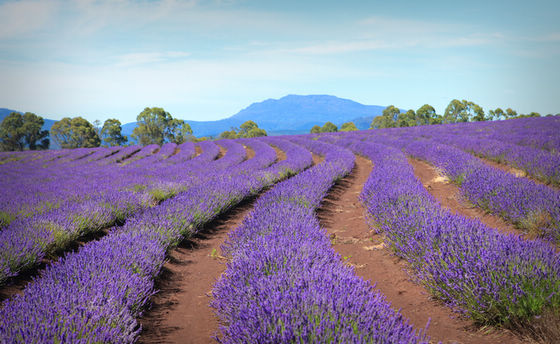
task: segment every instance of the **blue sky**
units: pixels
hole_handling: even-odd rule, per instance
[[[441,113],[452,98],[472,100],[486,108],[511,107],[519,112],[560,113],[560,2],[556,1],[295,1],[246,1],[242,0],[190,1],[98,1],[28,0],[22,1],[0,1],[0,106],[40,114],[53,119],[80,115],[90,120],[117,118],[124,123],[132,121],[145,106],[162,106],[175,117],[196,120],[213,120],[227,117],[254,102],[291,94],[329,94],[373,105],[395,105],[405,109],[416,109],[426,103],[431,104]]]

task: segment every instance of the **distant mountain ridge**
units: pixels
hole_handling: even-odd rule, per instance
[[[254,103],[230,117],[215,121],[202,121],[184,120],[191,125],[195,136],[217,136],[222,132],[241,125],[245,121],[252,120],[271,135],[298,134],[308,133],[314,125],[322,126],[325,122],[329,121],[339,126],[343,123],[353,121],[360,130],[367,129],[374,117],[381,115],[385,106],[373,105],[366,105],[350,100],[328,95],[288,95],[278,99],[269,99]],[[133,129],[137,126],[136,122],[123,124],[122,129],[123,135],[131,136]],[[0,109],[0,121],[15,110]],[[49,129],[55,121],[45,118],[45,129]]]

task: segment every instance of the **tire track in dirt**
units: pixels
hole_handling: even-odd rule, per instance
[[[408,157],[408,162],[413,167],[415,176],[424,186],[431,195],[435,197],[442,207],[446,208],[455,214],[459,214],[466,217],[477,219],[489,227],[495,228],[504,233],[522,235],[523,232],[515,228],[515,226],[500,217],[487,212],[477,206],[471,205],[462,197],[460,189],[447,178],[439,173],[436,168],[426,162]]]
[[[430,325],[427,332],[434,342],[441,341],[445,343],[501,343],[508,342],[512,344],[522,343],[519,339],[508,332],[499,330],[492,330],[493,333],[485,334],[474,326],[470,320],[462,318],[446,306],[431,298],[423,287],[413,282],[406,271],[407,265],[405,261],[397,257],[383,245],[383,234],[373,234],[366,223],[365,216],[366,211],[358,198],[372,168],[371,162],[357,155],[355,167],[350,174],[335,185],[324,200],[317,213],[321,224],[329,233],[333,247],[348,263],[354,266],[357,275],[375,284],[375,288],[384,294],[394,309],[401,309],[402,314],[409,319],[415,328],[422,329],[431,318]]]

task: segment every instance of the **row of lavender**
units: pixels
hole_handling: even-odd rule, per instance
[[[52,183],[46,183],[46,189],[50,186],[56,189],[55,185],[63,180],[66,173],[72,174],[67,179],[68,189],[75,189],[76,195],[65,199],[66,193],[62,192],[60,198],[64,200],[59,206],[33,215],[16,219],[0,232],[0,284],[22,271],[39,263],[44,257],[64,249],[73,241],[82,235],[101,230],[115,224],[122,224],[130,215],[153,206],[156,202],[172,196],[190,183],[184,177],[182,183],[171,183],[170,178],[177,178],[176,175],[189,175],[180,171],[196,166],[214,159],[220,150],[214,143],[206,145],[205,152],[193,160],[173,165],[155,177],[148,178],[148,174],[155,169],[162,169],[164,163],[152,164],[147,160],[145,165],[130,166],[126,171],[118,166],[116,168],[102,167],[96,164],[92,166],[71,160],[69,164],[59,163],[53,168],[45,168],[47,174],[52,170],[61,170],[65,172],[54,179]],[[130,190],[127,186],[132,185],[136,186],[152,184],[149,190]],[[245,154],[242,146],[238,145],[238,154]],[[17,179],[13,182],[17,185],[26,184]],[[154,151],[153,146],[139,151]],[[55,190],[49,197],[57,196]],[[33,180],[40,185],[40,180]],[[121,180],[120,185],[114,180]]]
[[[523,170],[527,174],[544,183],[560,186],[560,134],[560,118],[552,118],[524,119],[493,123],[465,123],[446,126],[433,126],[415,127],[397,131],[410,137],[418,137],[429,138],[435,141],[455,146],[479,156]]]
[[[391,249],[408,261],[419,279],[434,296],[444,301],[451,307],[466,314],[478,323],[487,324],[529,324],[534,318],[560,307],[560,257],[553,247],[539,240],[529,241],[513,235],[504,235],[476,220],[467,219],[443,209],[416,178],[405,156],[400,150],[370,141],[359,141],[356,136],[338,140],[333,137],[326,139],[352,148],[356,152],[372,160],[374,167],[360,197],[367,209],[374,230],[385,233],[386,240]]]
[[[253,210],[244,221],[229,237],[222,250],[232,258],[224,273],[213,289],[214,304],[223,325],[221,343],[284,343],[291,342],[340,343],[409,343],[426,342],[425,338],[403,319],[402,315],[390,308],[383,295],[373,289],[369,282],[357,277],[350,266],[344,264],[340,256],[334,252],[324,231],[313,213],[334,182],[350,172],[354,164],[354,155],[347,150],[323,143],[306,140],[295,140],[325,158],[324,162],[278,185],[258,199]]]
[[[55,159],[46,151],[42,159],[29,159],[5,164],[0,167],[0,188],[5,191],[5,196],[0,201],[0,213],[4,224],[8,224],[13,219],[27,217],[89,198],[96,197],[123,186],[122,184],[128,182],[134,173],[136,169],[115,164],[130,156],[141,158],[148,156],[152,162],[161,160],[179,149],[179,153],[173,156],[175,162],[190,159],[194,154],[194,146],[191,142],[178,147],[174,144],[165,144],[158,153],[149,155],[160,147],[156,146],[148,146],[141,149],[137,145],[121,149],[107,148],[85,149],[77,149],[73,152],[58,153]],[[137,179],[143,173],[135,173]]]
[[[310,153],[287,142],[273,142],[285,149],[289,159],[267,168],[276,158],[275,152],[265,144],[256,140],[250,144],[260,158],[254,158],[241,163],[234,157],[224,166],[228,156],[206,165],[205,172],[211,175],[203,185],[195,186],[128,220],[126,224],[98,241],[92,242],[49,267],[23,293],[6,302],[0,313],[0,337],[3,341],[16,343],[93,342],[112,342],[125,343],[134,341],[140,330],[134,318],[141,314],[142,307],[153,293],[153,281],[164,261],[166,251],[182,239],[197,231],[200,226],[242,199],[257,192],[289,171],[296,172],[311,163]]]
[[[377,131],[372,131],[356,133],[355,138],[375,140],[405,150],[407,154],[425,160],[439,168],[454,181],[458,184],[464,197],[472,203],[511,222],[519,228],[554,243],[560,243],[560,191],[534,182],[526,178],[519,178],[509,173],[488,165],[479,159],[458,148],[438,142],[438,136],[433,135],[433,139],[428,139],[420,135],[421,131],[412,131],[406,128]],[[450,133],[454,127],[441,126],[440,131],[447,129]]]

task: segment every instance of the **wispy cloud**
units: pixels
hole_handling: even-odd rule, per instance
[[[116,57],[116,67],[127,67],[148,64],[160,63],[176,61],[181,60],[190,56],[191,54],[187,52],[173,51],[168,52],[154,52],[132,53],[124,54]]]

